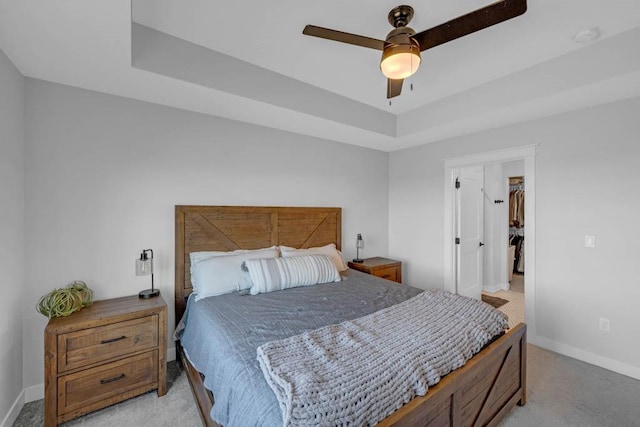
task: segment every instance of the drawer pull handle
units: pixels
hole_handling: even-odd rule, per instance
[[[100,380],[100,384],[105,384],[119,380],[125,377],[125,375],[126,374],[122,373],[119,375],[111,378],[105,379]]]
[[[122,340],[126,338],[126,336],[120,336],[115,338],[104,340],[101,341],[101,344],[105,344],[114,342]]]

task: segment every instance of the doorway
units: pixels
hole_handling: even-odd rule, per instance
[[[445,202],[444,217],[444,268],[445,278],[444,289],[459,294],[459,282],[458,272],[461,268],[458,263],[459,257],[456,241],[457,225],[457,213],[456,179],[464,168],[472,166],[483,166],[497,163],[502,164],[509,162],[520,160],[524,163],[524,170],[526,193],[525,214],[527,218],[527,226],[524,232],[524,262],[527,267],[524,279],[525,286],[524,299],[524,304],[529,333],[535,337],[535,151],[536,145],[489,152],[453,158],[445,160],[444,193]],[[504,239],[496,239],[495,246],[498,255],[495,262],[500,264],[504,267],[501,271],[504,278],[504,283],[508,284],[507,270],[508,240],[507,236],[508,230],[504,228]],[[464,211],[464,206],[460,207]]]
[[[503,167],[504,171],[503,175],[508,189],[508,218],[507,220],[509,244],[508,249],[508,266],[509,289],[515,291],[524,293],[524,274],[525,268],[524,257],[525,247],[524,243],[526,220],[524,209],[525,197],[526,197],[525,186],[524,165],[522,161],[504,163]]]
[[[524,160],[512,161],[492,164],[494,172],[494,186],[487,182],[487,190],[496,196],[485,201],[485,209],[487,213],[487,220],[485,226],[493,236],[494,240],[487,239],[487,250],[494,258],[485,262],[485,268],[488,272],[483,289],[482,299],[508,315],[510,328],[525,321],[524,275],[525,269],[525,231],[526,227],[525,208],[525,181]],[[506,255],[502,245],[496,245],[504,240],[508,242]]]

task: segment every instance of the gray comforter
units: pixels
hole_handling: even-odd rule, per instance
[[[181,342],[196,369],[205,375],[205,386],[213,392],[215,400],[211,415],[215,421],[227,427],[281,426],[283,422],[280,407],[275,395],[266,382],[256,358],[257,348],[266,343],[306,332],[324,326],[358,318],[406,300],[423,291],[350,270],[344,273],[345,280],[341,282],[292,289],[253,296],[236,293],[202,299],[195,303],[189,302],[185,322],[186,326],[181,335]]]

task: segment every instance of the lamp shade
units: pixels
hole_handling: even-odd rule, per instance
[[[404,79],[414,74],[420,66],[421,60],[420,52],[418,46],[411,43],[405,44],[395,44],[384,48],[380,65],[381,71],[387,78],[396,80],[399,79]]]
[[[148,258],[146,259],[137,259],[136,262],[136,276],[147,276],[152,274],[153,272],[153,259]]]

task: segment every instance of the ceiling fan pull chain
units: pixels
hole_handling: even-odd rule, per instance
[[[409,77],[411,77],[410,86],[410,91],[413,91],[413,74]],[[411,62],[411,69],[413,69],[413,56],[412,54],[410,58]]]
[[[410,83],[410,91],[413,92],[413,86],[414,76],[413,74],[409,77],[411,78]],[[411,61],[411,67],[413,70],[413,55],[412,54],[410,59]]]

